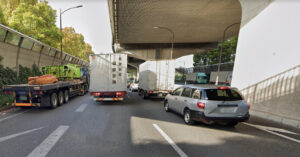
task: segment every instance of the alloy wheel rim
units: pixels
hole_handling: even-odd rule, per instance
[[[168,103],[166,103],[165,105],[165,109],[167,112],[168,108]]]
[[[53,106],[56,106],[57,104],[57,99],[53,96],[52,98]]]
[[[65,100],[68,101],[69,97],[68,98],[68,93],[66,91],[65,96]]]
[[[185,120],[188,124],[190,117],[190,116],[187,112],[185,115]]]
[[[62,105],[63,101],[63,95],[61,93],[60,98],[60,102]]]

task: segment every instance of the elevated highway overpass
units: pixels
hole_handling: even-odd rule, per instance
[[[114,47],[117,52],[124,51],[128,52],[133,57],[145,60],[170,59],[170,50],[172,42],[172,33],[163,29],[154,29],[156,26],[169,28],[174,34],[174,40],[173,59],[186,55],[203,52],[215,48],[217,44],[222,38],[224,28],[233,23],[240,22],[241,20],[241,6],[238,0],[218,1],[202,0],[204,1],[194,0],[185,1],[177,0],[120,0],[108,0]],[[230,37],[238,34],[239,30],[238,25],[228,31],[226,37]]]
[[[133,61],[135,68],[140,63],[146,60],[175,59],[182,56],[204,52],[211,49],[216,48],[218,42],[233,36],[239,35],[236,58],[234,65],[232,85],[242,90],[246,98],[252,105],[251,114],[299,127],[300,127],[300,104],[298,99],[300,91],[299,82],[300,73],[297,68],[300,63],[296,58],[300,58],[297,45],[300,23],[297,16],[300,14],[300,2],[291,0],[184,0],[108,0],[113,41],[112,47],[115,52],[125,52],[129,54],[129,65]],[[172,38],[174,35],[174,46],[172,58],[171,53]],[[233,23],[239,23],[229,28],[225,35],[224,30]],[[154,27],[162,27],[170,29],[154,29]]]

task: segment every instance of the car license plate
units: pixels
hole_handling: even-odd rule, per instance
[[[163,96],[161,95],[163,94],[158,94],[159,97]]]
[[[22,101],[27,101],[27,96],[20,96],[19,100]]]
[[[236,107],[222,107],[221,109],[220,107],[220,112],[223,113],[235,113],[237,109]]]

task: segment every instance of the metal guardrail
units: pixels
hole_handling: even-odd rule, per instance
[[[62,57],[59,50],[57,49],[41,42],[28,36],[21,33],[15,30],[1,24],[0,25],[0,42],[2,42],[16,46],[33,51],[37,52],[38,53],[47,55],[60,60],[61,58],[65,61],[70,63],[77,64],[83,66],[87,66],[90,64],[89,63],[65,52],[64,51]]]

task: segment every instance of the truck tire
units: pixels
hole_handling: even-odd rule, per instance
[[[69,92],[70,91],[66,90],[64,92],[64,101],[66,104],[69,100]]]
[[[144,91],[142,94],[142,98],[145,99],[149,98],[148,97],[148,95],[147,97]]]
[[[59,91],[58,94],[58,105],[63,105],[64,103],[64,95],[63,91]]]
[[[53,109],[57,107],[58,102],[58,98],[56,93],[54,92],[53,92],[50,97],[50,100],[51,108],[53,108]]]

